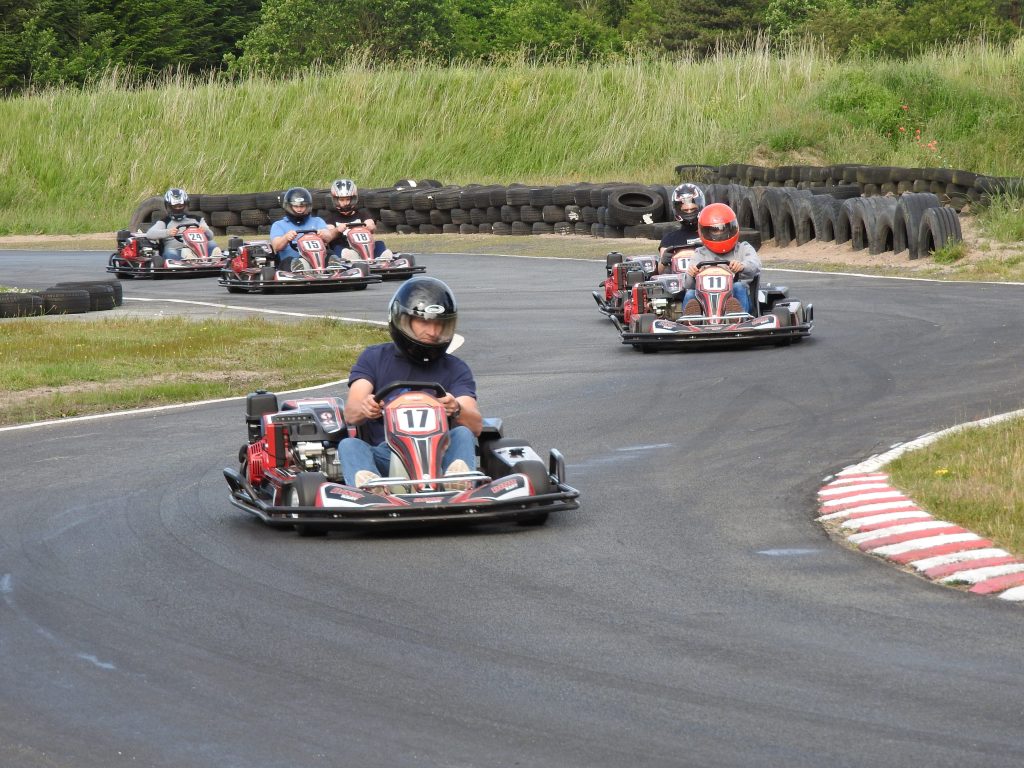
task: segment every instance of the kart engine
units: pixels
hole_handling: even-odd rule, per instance
[[[293,445],[293,455],[297,465],[305,471],[318,471],[324,474],[327,479],[336,482],[342,482],[342,475],[340,461],[338,454],[337,445],[318,442],[300,442]]]

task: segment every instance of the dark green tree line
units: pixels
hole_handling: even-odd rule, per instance
[[[452,60],[502,61],[509,54],[545,60],[594,60],[625,49],[706,55],[720,46],[735,47],[760,33],[772,42],[810,36],[838,55],[910,56],[934,45],[980,34],[1001,43],[1021,36],[1021,0],[798,0],[382,0],[8,0],[0,0],[0,91],[11,94],[27,87],[86,83],[115,65],[144,79],[169,69],[193,73],[221,71],[230,75],[252,70],[279,74],[317,64],[329,67],[345,63],[354,55],[371,62],[426,58],[442,63]]]

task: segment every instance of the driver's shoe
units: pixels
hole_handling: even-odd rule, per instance
[[[376,495],[383,496],[389,495],[386,487],[381,486],[375,487],[364,488],[367,484],[380,479],[379,475],[368,470],[360,470],[355,473],[354,484],[356,487]]]
[[[696,298],[688,300],[683,310],[683,314],[689,316],[699,316],[703,314],[699,301]]]
[[[469,468],[465,461],[460,459],[456,459],[450,464],[445,473],[445,476],[452,475],[458,475],[470,472]],[[469,481],[464,480],[462,481],[453,481],[444,483],[448,490],[459,491],[463,491],[469,489],[473,484]]]
[[[746,314],[740,302],[735,297],[731,296],[726,299],[724,306],[724,314]]]

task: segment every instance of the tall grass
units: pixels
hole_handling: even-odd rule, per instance
[[[142,85],[118,71],[82,90],[50,90],[0,101],[0,234],[110,231],[123,226],[139,201],[174,184],[205,193],[277,190],[298,183],[320,188],[342,174],[369,186],[388,185],[401,178],[436,178],[451,184],[524,181],[535,183],[616,179],[668,183],[678,163],[758,162],[763,164],[851,162],[923,166],[944,164],[999,175],[1024,176],[1024,127],[1019,105],[1024,102],[1024,44],[1006,51],[979,41],[933,52],[907,62],[867,61],[840,62],[806,43],[775,54],[763,43],[703,60],[631,57],[608,63],[533,64],[513,60],[504,65],[378,65],[363,58],[342,69],[308,73],[281,80],[255,76],[235,82],[170,75],[158,84]],[[885,135],[899,118],[908,114],[937,149],[932,150]]]

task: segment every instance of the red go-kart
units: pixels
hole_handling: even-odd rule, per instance
[[[397,253],[388,258],[376,258],[375,253],[376,242],[374,233],[368,228],[357,223],[348,226],[345,232],[345,236],[349,248],[357,254],[359,259],[368,263],[371,274],[379,274],[383,280],[399,279],[403,280],[413,275],[425,272],[425,266],[416,265],[414,255],[407,253]]]
[[[406,390],[385,404],[383,412],[386,440],[392,451],[391,472],[361,488],[345,484],[338,456],[338,442],[358,430],[345,425],[341,398],[302,399],[279,402],[275,394],[264,392],[251,393],[247,399],[248,442],[240,451],[240,469],[224,468],[232,504],[275,528],[294,527],[300,535],[321,535],[333,529],[385,528],[459,523],[464,524],[511,522],[526,526],[543,525],[551,512],[578,508],[578,491],[565,483],[565,464],[561,452],[551,449],[546,464],[526,441],[502,437],[501,420],[488,418],[478,442],[478,467],[464,474],[442,475],[441,460],[449,443],[447,415],[437,397],[444,397],[444,389],[435,383],[402,381],[390,384],[376,393],[380,400],[399,390]]]
[[[331,254],[325,242],[316,232],[306,231],[298,234],[292,244],[298,252],[287,271],[278,267],[277,260],[268,241],[244,243],[240,237],[229,240],[228,260],[218,283],[232,293],[251,292],[270,292],[282,290],[363,290],[370,284],[381,282],[381,276],[371,274],[368,264],[363,261],[348,261]]]
[[[623,342],[647,353],[667,348],[714,344],[767,344],[786,345],[810,335],[813,324],[813,305],[789,298],[787,287],[767,284],[762,289],[757,278],[749,286],[753,313],[730,311],[727,302],[732,295],[734,275],[725,262],[718,260],[705,260],[697,263],[698,271],[695,279],[696,307],[691,305],[689,313],[683,305],[682,275],[675,276],[681,284],[669,287],[664,281],[649,281],[634,285],[624,303],[623,321],[616,320]]]
[[[110,256],[107,271],[115,274],[120,279],[168,276],[207,276],[219,274],[223,270],[227,260],[225,256],[211,257],[211,246],[207,233],[203,228],[194,225],[185,227],[180,233],[183,243],[179,258],[173,259],[163,257],[160,243],[148,239],[140,231],[134,234],[127,230],[117,231],[117,251]]]

